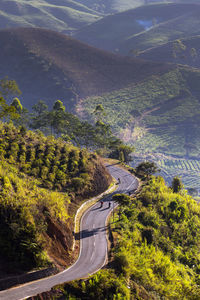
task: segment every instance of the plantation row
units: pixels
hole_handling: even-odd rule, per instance
[[[89,161],[93,158],[85,150],[81,150],[71,145],[53,137],[45,137],[42,135],[37,135],[29,131],[25,132],[22,130],[15,128],[12,124],[6,125],[0,124],[0,157],[7,159],[12,164],[17,165],[21,171],[33,177],[41,179],[42,186],[52,189],[65,190],[70,187],[71,190],[78,190],[89,183],[89,176],[87,173],[90,165]]]
[[[196,160],[189,160],[177,159],[173,160],[167,159],[162,159],[164,160],[159,160],[159,165],[162,167],[166,167],[178,169],[184,170],[195,171],[199,171],[200,169],[200,161]]]
[[[199,189],[200,185],[200,161],[196,160],[173,159],[168,158],[162,159],[150,158],[146,157],[146,160],[149,160],[155,162],[160,170],[160,174],[165,180],[168,185],[171,185],[173,178],[177,176],[181,178],[181,180],[186,188],[192,188]],[[132,165],[134,168],[138,164],[145,159],[138,158],[134,158]]]

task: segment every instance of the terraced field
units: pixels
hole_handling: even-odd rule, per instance
[[[146,157],[146,159],[150,160],[155,162],[160,169],[160,175],[163,176],[168,185],[171,185],[172,179],[176,176],[180,177],[186,189],[190,188],[194,188],[198,190],[200,190],[200,160],[176,158],[160,156],[151,156],[150,158]],[[135,166],[140,162],[144,160],[144,159],[138,157],[134,157],[133,160],[132,165]]]

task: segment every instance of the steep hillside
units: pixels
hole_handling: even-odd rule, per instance
[[[100,14],[90,9],[83,5],[71,0],[55,1],[49,1],[41,0],[37,1],[15,0],[1,0],[0,5],[0,29],[15,27],[37,27],[46,28],[57,31],[62,32],[71,32],[95,21],[100,18]]]
[[[102,104],[106,112],[105,120],[113,127],[115,133],[127,142],[134,144],[137,150],[143,152],[159,152],[178,155],[182,156],[199,157],[200,141],[200,125],[199,121],[200,103],[199,89],[200,71],[196,69],[183,67],[179,67],[161,76],[153,76],[140,83],[131,85],[127,88],[104,95],[100,97],[92,97],[81,102],[82,113],[87,119],[92,115],[87,112],[91,112],[97,104]],[[79,111],[79,106],[76,110]]]
[[[196,36],[194,36],[190,38],[177,40],[165,44],[161,46],[151,48],[141,52],[138,56],[139,57],[150,60],[155,61],[169,62],[189,65],[193,67],[199,68],[200,66],[200,35]]]
[[[147,49],[154,46],[163,44],[171,40],[185,37],[197,34],[199,33],[199,19],[200,5],[196,4],[188,4],[164,3],[162,4],[155,4],[144,6],[106,17],[76,32],[74,36],[78,39],[94,46],[107,50],[115,51],[126,55],[132,52],[134,53],[139,50]]]
[[[25,132],[19,128],[15,128],[12,124],[6,124],[0,123],[0,153],[1,157],[0,170],[0,243],[1,250],[0,257],[1,264],[0,275],[4,277],[7,272],[25,271],[55,263],[57,266],[68,265],[73,258],[73,254],[71,250],[73,239],[73,216],[83,200],[91,196],[102,192],[109,186],[111,179],[100,160],[93,154],[75,147],[58,139],[51,137],[45,137],[40,134],[36,134],[30,131]]]
[[[23,93],[23,104],[29,108],[40,99],[45,100],[47,104],[52,104],[55,100],[60,98],[67,107],[67,110],[73,110],[74,105],[78,99],[92,95],[98,95],[124,87],[133,82],[138,82],[151,75],[165,72],[171,67],[162,63],[153,63],[131,58],[118,56],[90,47],[71,38],[66,35],[43,29],[25,28],[0,31],[1,46],[0,57],[0,62],[1,66],[0,73],[1,78],[7,75],[11,79],[15,79]]]

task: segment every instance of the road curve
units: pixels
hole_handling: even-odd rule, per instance
[[[103,207],[101,207],[99,202],[86,211],[81,220],[80,245],[80,252],[79,257],[75,264],[64,271],[53,276],[29,283],[0,292],[0,299],[5,300],[18,300],[27,298],[49,290],[54,286],[69,281],[86,277],[100,269],[105,264],[107,257],[107,246],[106,225],[106,221],[110,213],[116,204],[112,202],[109,208],[109,200],[110,202],[114,193],[128,193],[134,191],[138,186],[138,182],[136,178],[128,172],[121,168],[115,165],[107,165],[106,167],[112,176],[117,179],[120,178],[120,182],[116,191],[111,195],[106,196],[103,200]]]

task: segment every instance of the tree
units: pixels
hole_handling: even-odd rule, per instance
[[[179,177],[174,177],[172,181],[172,189],[174,193],[179,193],[183,187],[183,185]]]
[[[33,111],[31,121],[30,127],[31,127],[34,129],[39,129],[45,131],[46,131],[49,125],[49,120],[48,116],[49,114],[48,107],[45,103],[45,102],[41,100],[32,107]]]
[[[175,40],[172,45],[173,57],[176,58],[177,58],[177,55],[179,55],[185,51],[186,49],[186,47],[181,40]]]
[[[65,107],[62,101],[58,100],[56,100],[53,106],[53,110],[59,112],[65,112]]]
[[[142,162],[136,167],[135,172],[138,177],[147,177],[147,178],[155,173],[159,171],[159,170],[154,162],[150,162],[146,161],[147,162]]]
[[[8,100],[10,96],[20,95],[21,93],[16,82],[13,80],[9,80],[6,76],[5,78],[0,80],[0,118],[2,118],[7,119],[5,118],[15,119],[19,117],[15,107],[7,104],[7,100]]]
[[[14,124],[17,126],[24,126],[26,127],[29,121],[27,120],[29,119],[28,116],[28,110],[22,106],[21,102],[20,101],[17,97],[15,97],[12,102],[11,105],[11,107],[14,107],[18,115],[19,115],[17,119],[14,120]]]
[[[51,131],[52,133],[54,129],[54,133],[55,133],[58,135],[64,132],[64,129],[68,123],[65,119],[66,119],[65,108],[65,107],[62,101],[58,100],[56,100],[53,106],[53,108],[51,112],[49,114],[49,118],[51,127]]]
[[[105,115],[104,108],[102,104],[98,104],[95,109],[93,113],[96,117],[97,121],[102,121],[103,116]]]
[[[130,205],[131,201],[131,200],[130,196],[129,196],[125,194],[115,194],[112,198],[113,200],[117,202],[120,206],[123,206]]]
[[[190,51],[190,55],[194,61],[196,59],[198,55],[196,49],[195,48],[191,48]]]
[[[22,112],[23,107],[20,101],[17,97],[15,97],[12,102],[11,105],[12,106],[14,106],[16,110],[19,114]]]
[[[15,80],[9,80],[8,77],[6,77],[0,80],[0,95],[6,98],[8,98],[10,96],[20,95],[21,93],[21,91],[20,91],[18,86]]]
[[[127,163],[131,161],[132,159],[130,155],[135,149],[133,146],[125,145],[126,144],[122,144],[118,146],[117,150],[119,155],[119,159],[123,162]]]

